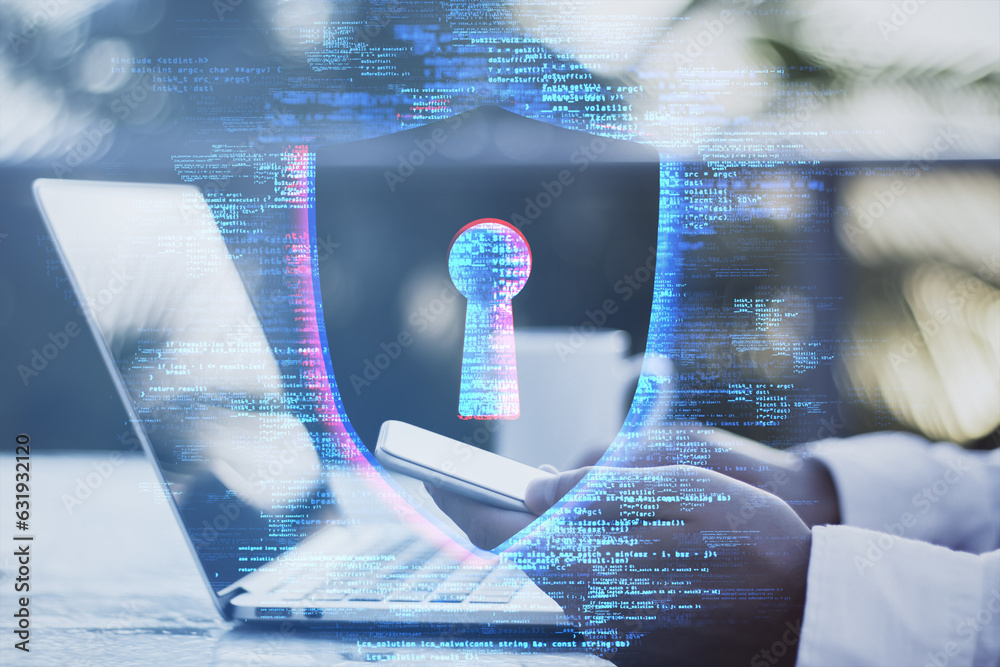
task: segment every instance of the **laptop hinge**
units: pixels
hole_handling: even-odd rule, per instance
[[[240,595],[247,592],[244,588],[235,584],[219,592],[218,597],[222,611],[222,612],[226,619],[232,619],[232,605],[230,604],[231,600]]]

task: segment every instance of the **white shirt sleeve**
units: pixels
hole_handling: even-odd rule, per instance
[[[1000,551],[977,555],[850,526],[816,526],[813,531],[807,587],[807,597],[797,662],[797,667],[892,666],[935,667],[996,667],[1000,662]]]
[[[807,597],[797,664],[801,667],[856,665],[914,665],[918,667],[1000,666],[1000,550],[1000,452],[969,452],[949,443],[933,444],[910,434],[873,434],[844,440],[818,443],[811,448],[814,455],[828,466],[838,491],[843,526],[814,526],[807,586]]]
[[[837,489],[842,524],[886,532],[978,554],[1000,548],[1000,450],[970,451],[950,443],[931,444],[921,437],[906,433],[875,433],[841,440],[829,440],[812,444],[808,450],[829,469]]]

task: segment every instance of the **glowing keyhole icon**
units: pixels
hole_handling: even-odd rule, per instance
[[[499,219],[485,218],[474,221],[458,231],[450,246],[448,264],[450,277],[458,290],[467,300],[458,415],[462,419],[516,419],[520,414],[513,325],[512,298],[521,291],[527,280],[531,269],[531,253],[525,237],[512,225]]]

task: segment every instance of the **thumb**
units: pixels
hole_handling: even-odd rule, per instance
[[[533,480],[528,484],[525,494],[525,504],[535,515],[541,515],[573,488],[591,471],[592,467],[586,467],[562,472],[546,478]]]

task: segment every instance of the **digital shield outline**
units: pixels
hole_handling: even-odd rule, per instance
[[[525,235],[534,253],[532,276],[516,299],[514,327],[563,327],[585,335],[596,327],[626,330],[632,337],[632,353],[645,351],[653,302],[653,276],[647,271],[637,281],[636,271],[656,261],[660,186],[659,155],[649,146],[553,126],[494,106],[485,106],[410,130],[316,150],[315,241],[323,320],[331,367],[348,418],[365,446],[372,450],[382,421],[396,418],[456,439],[491,448],[491,429],[457,417],[465,303],[448,278],[447,252],[457,230],[479,218],[497,218],[511,223]]]

